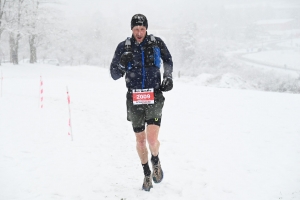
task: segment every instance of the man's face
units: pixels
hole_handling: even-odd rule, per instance
[[[146,35],[146,27],[142,26],[135,26],[134,28],[133,26],[132,32],[134,37],[138,43],[141,43],[145,37]]]

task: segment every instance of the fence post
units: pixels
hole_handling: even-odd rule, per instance
[[[3,74],[1,69],[1,96],[2,98],[2,94],[3,82]]]
[[[40,108],[43,108],[43,83],[42,76],[40,76]]]
[[[69,120],[68,124],[69,126],[69,130],[68,135],[72,136],[71,137],[71,141],[73,141],[72,125],[71,120],[71,114],[70,101],[70,97],[68,89],[68,87],[66,87],[67,91],[67,96],[68,104],[69,116]]]

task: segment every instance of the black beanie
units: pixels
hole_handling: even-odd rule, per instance
[[[136,14],[132,17],[131,22],[131,30],[132,30],[134,26],[145,26],[147,30],[148,28],[148,23],[147,19],[144,15],[140,14]]]

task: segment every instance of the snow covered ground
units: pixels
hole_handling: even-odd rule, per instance
[[[286,68],[295,70],[300,71],[300,51],[290,50],[275,50],[271,51],[265,51],[249,54],[247,54],[243,57],[263,63],[268,64],[271,66],[273,65],[284,69]]]
[[[165,94],[166,100],[163,115],[160,137],[161,145],[160,156],[165,175],[163,182],[155,185],[149,193],[141,190],[143,178],[142,168],[135,150],[135,138],[130,123],[126,121],[125,95],[126,91],[124,79],[116,81],[111,80],[108,69],[87,66],[67,67],[22,64],[18,66],[4,64],[0,69],[3,73],[2,92],[0,99],[0,200],[18,199],[22,200],[75,199],[93,200],[100,199],[163,199],[250,200],[293,200],[300,199],[300,98],[300,94],[275,93],[224,88],[204,87],[176,78],[174,84],[174,90]],[[69,128],[68,124],[69,116],[66,87],[69,89],[73,137],[73,142],[68,134]],[[40,109],[40,76],[42,76],[44,93],[44,108]]]

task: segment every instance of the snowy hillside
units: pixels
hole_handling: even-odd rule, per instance
[[[87,66],[69,67],[22,64],[18,66],[4,64],[0,69],[4,75],[1,83],[2,93],[0,100],[0,200],[41,200],[60,199],[64,200],[135,199],[162,199],[249,200],[293,200],[300,199],[300,122],[300,94],[276,93],[237,89],[206,87],[179,78],[174,79],[174,90],[165,94],[166,99],[163,115],[160,136],[161,145],[160,156],[165,177],[162,183],[156,184],[150,192],[141,191],[143,173],[135,147],[135,137],[130,124],[126,119],[125,95],[126,91],[124,79],[113,81],[107,69]],[[69,115],[66,86],[69,90],[73,142],[69,134]],[[41,103],[40,77],[42,77],[43,100]]]

